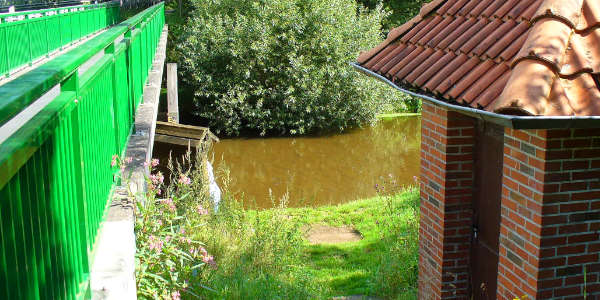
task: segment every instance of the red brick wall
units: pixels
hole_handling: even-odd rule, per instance
[[[505,135],[500,244],[500,256],[497,294],[499,299],[511,299],[525,295],[532,299],[560,298],[570,296],[580,299],[584,292],[584,267],[587,274],[585,290],[590,297],[600,290],[599,278],[600,266],[600,242],[598,232],[600,228],[600,129],[585,130],[581,129],[567,130],[517,130],[505,129]]]
[[[420,246],[419,267],[419,299],[462,299],[467,298],[469,245],[472,223],[473,156],[475,127],[475,120],[458,113],[424,102],[422,115],[421,168],[421,194],[419,242]]]

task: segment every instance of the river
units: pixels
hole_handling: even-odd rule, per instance
[[[214,165],[217,170],[223,162],[230,171],[230,191],[244,195],[245,206],[255,208],[268,208],[278,204],[285,194],[288,200],[287,205],[291,207],[336,204],[377,195],[376,185],[380,193],[386,193],[414,183],[414,177],[419,175],[420,155],[420,117],[402,117],[378,122],[377,126],[354,129],[341,134],[314,137],[248,138],[223,139],[214,146]],[[219,178],[221,186],[223,178]]]

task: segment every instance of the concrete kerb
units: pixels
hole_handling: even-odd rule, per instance
[[[134,226],[135,219],[134,212],[135,204],[129,195],[135,195],[135,201],[144,201],[144,193],[146,189],[146,178],[148,171],[145,163],[150,161],[152,155],[154,136],[166,50],[168,27],[164,26],[148,80],[148,84],[144,87],[143,100],[136,113],[134,131],[128,142],[125,156],[134,159],[123,171],[122,177],[127,179],[115,191],[106,219],[103,223],[99,233],[96,249],[96,253],[90,274],[90,285],[93,299],[117,299],[121,300],[136,299],[135,262],[135,251],[136,253]]]

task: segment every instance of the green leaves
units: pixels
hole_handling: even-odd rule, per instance
[[[385,15],[380,7],[367,11],[352,0],[273,0],[269,1],[249,0],[193,0],[194,11],[175,42],[184,82],[194,90],[195,114],[208,121],[210,128],[220,134],[237,135],[243,130],[250,130],[262,134],[300,134],[324,130],[338,130],[372,121],[382,98],[395,98],[392,91],[354,71],[348,63],[354,61],[361,50],[369,49],[381,41],[380,25]]]

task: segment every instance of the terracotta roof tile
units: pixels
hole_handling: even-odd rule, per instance
[[[404,80],[409,83],[413,83],[420,75],[427,71],[431,69],[433,65],[437,63],[446,53],[440,50],[439,50],[430,55],[421,63],[415,68],[411,70]]]
[[[406,45],[402,44],[393,44],[385,48],[374,57],[368,61],[369,62],[364,65],[366,68],[373,69],[378,63],[382,62],[385,62],[385,59],[387,55],[394,51],[398,48],[406,48]]]
[[[421,75],[412,82],[416,86],[422,86],[437,73],[443,68],[456,58],[456,55],[452,52],[448,52],[433,65],[420,73]]]
[[[493,17],[494,13],[503,6],[506,2],[507,1],[503,1],[493,0],[487,7],[485,10],[478,15],[477,14],[478,18],[480,16],[485,18],[489,18]]]
[[[488,37],[494,35],[496,31],[508,31],[509,29],[510,24],[504,22],[498,19],[488,24],[484,27],[467,42],[458,49],[461,53],[471,54],[479,56],[488,48],[494,43],[498,41],[499,37],[494,40],[488,40]],[[484,49],[480,49],[480,54],[473,50],[477,47],[485,47]],[[509,25],[509,26],[502,26],[502,24]]]
[[[448,93],[444,94],[444,97],[448,99],[456,99],[468,88],[491,69],[496,65],[492,60],[487,60],[482,62],[474,68],[467,74],[465,76],[461,76],[461,78],[452,88]],[[461,97],[459,102],[465,102],[465,99]]]
[[[460,16],[452,21],[451,23],[444,27],[442,31],[441,31],[434,37],[429,40],[426,45],[433,48],[437,47],[443,40],[451,36],[449,35],[453,33],[454,33],[458,27],[462,24],[466,24],[465,19],[464,17]],[[448,18],[449,20],[452,18]],[[459,34],[461,33],[456,33]]]
[[[415,47],[407,56],[396,64],[390,69],[386,72],[387,77],[391,78],[392,77],[399,71],[414,60],[418,56],[426,49],[422,47]]]
[[[583,8],[583,13],[577,28],[581,32],[592,28],[596,28],[600,26],[600,1],[585,1]]]
[[[534,13],[541,2],[534,0],[522,0],[514,6],[506,16],[507,18],[512,19],[518,20],[519,17],[525,12],[529,9],[529,11],[530,9],[532,14]]]
[[[449,70],[450,74],[444,78],[442,80],[439,85],[437,85],[433,91],[440,94],[444,94],[451,88],[461,80],[463,76],[467,74],[481,62],[477,57],[473,57],[469,59],[463,64],[461,64]]]
[[[479,32],[489,24],[490,24],[490,20],[486,19],[481,19],[476,23],[474,24],[466,31],[456,39],[447,48],[452,51],[456,51],[474,37]]]
[[[443,80],[447,79],[452,73],[469,60],[469,57],[463,54],[460,54],[451,60],[451,62],[447,64],[429,80],[427,82],[424,86],[425,90],[430,92],[435,91],[437,87],[441,84]]]
[[[505,49],[499,56],[500,59],[506,61],[512,60],[520,50],[527,39],[528,35],[527,31],[526,33],[524,33],[516,40]]]
[[[419,66],[429,57],[436,51],[431,48],[426,48],[425,50],[421,51],[417,56],[410,60],[405,65],[400,68],[394,73],[394,69],[389,72],[394,74],[393,77],[394,81],[402,80],[406,76],[416,68]],[[423,49],[422,47],[418,49]],[[415,51],[416,53],[420,51]]]
[[[423,6],[419,14],[405,24],[392,30],[384,42],[359,56],[358,63],[368,69],[381,74],[399,85],[409,85],[437,95],[442,98],[480,109],[507,114],[532,115],[600,115],[600,0],[436,0]]]
[[[436,12],[437,14],[442,15],[446,14],[449,9],[456,4],[457,1],[445,1],[445,2]]]
[[[502,18],[518,5],[522,0],[507,0],[504,4],[497,9],[492,15],[495,18]]]
[[[469,29],[476,23],[477,23],[477,19],[471,18],[466,20],[454,30],[450,33],[447,33],[447,37],[437,44],[436,47],[444,49],[448,48],[451,43],[452,43],[459,37]]]
[[[450,15],[454,15],[458,13],[470,0],[457,0],[459,1],[454,1],[454,4],[450,7],[446,13],[446,14]]]
[[[512,27],[510,31],[502,35],[500,39],[489,48],[488,49],[483,57],[494,59],[498,57],[499,55],[511,45],[518,43],[516,40],[529,28],[528,24],[523,22],[516,25]],[[515,49],[515,55],[518,50],[519,49]],[[524,41],[524,38],[522,43],[521,41],[521,46]],[[512,58],[512,55],[509,57]]]
[[[524,11],[522,13],[517,19],[520,21],[528,21],[532,18],[542,2],[542,0],[537,0],[532,4]]]
[[[404,51],[412,45],[401,44],[397,44],[396,47],[392,46],[388,47],[393,51],[389,51],[389,53],[382,51],[378,54],[378,56],[383,55],[379,61],[377,56],[372,59],[367,63],[369,64],[365,64],[365,68],[368,65],[373,65],[368,68],[376,72],[377,72],[392,60],[397,59],[400,53]],[[371,64],[375,63],[374,65]]]
[[[427,44],[435,37],[452,23],[453,19],[454,18],[443,18],[441,22],[439,22],[436,26],[432,28],[424,35],[417,41],[415,43],[419,45],[423,45],[427,43]]]
[[[469,16],[470,12],[479,4],[482,2],[474,1],[470,1],[464,5],[457,14],[457,15],[462,16]]]
[[[415,44],[423,37],[432,31],[444,18],[440,16],[436,16],[431,19],[431,20],[426,26],[419,30],[419,32],[414,35],[409,41],[410,43]]]
[[[408,45],[408,46],[395,56],[393,57],[377,71],[381,74],[386,74],[388,71],[414,51],[417,47],[413,45]],[[381,61],[384,62],[386,61]]]
[[[494,0],[483,0],[481,1],[471,1],[473,2],[477,2],[478,4],[469,12],[469,16],[472,17],[477,17],[481,15],[487,8],[495,2]]]
[[[472,106],[476,106],[478,108],[484,108],[486,107],[501,94],[511,74],[509,70],[503,74],[489,87],[472,102]]]
[[[465,91],[461,98],[463,102],[471,103],[489,87],[500,77],[511,69],[505,62],[500,64],[496,65],[491,69],[485,73]]]

